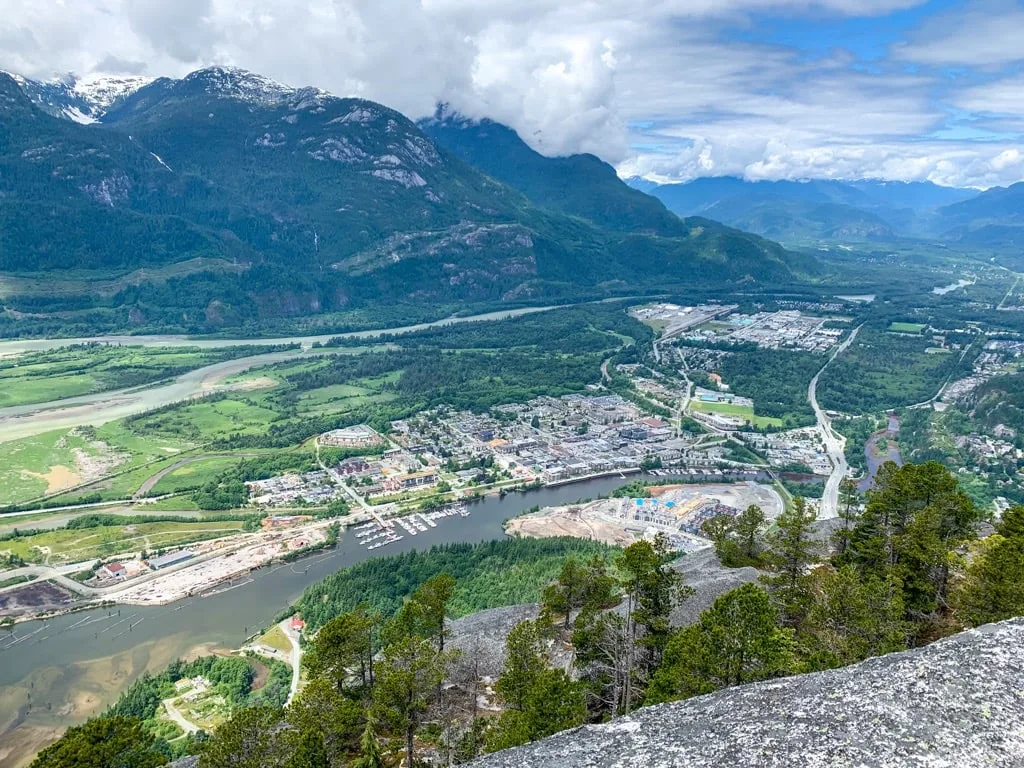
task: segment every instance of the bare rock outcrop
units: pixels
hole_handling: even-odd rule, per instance
[[[1024,765],[1024,619],[1018,619],[959,634],[921,649],[876,658],[842,669],[743,686],[684,701],[647,708],[607,724],[580,727],[533,744],[484,757],[472,764],[477,768],[675,768],[945,768],[1007,768]]]

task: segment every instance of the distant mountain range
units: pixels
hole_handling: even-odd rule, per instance
[[[766,240],[702,218],[678,219],[658,201],[620,182],[612,169],[592,156],[545,158],[530,150],[511,130],[497,124],[442,117],[416,125],[392,109],[364,100],[339,98],[314,88],[291,88],[244,70],[213,67],[182,78],[36,82],[0,73],[0,272],[23,274],[22,290],[6,297],[0,325],[29,317],[52,326],[89,322],[202,331],[346,309],[384,313],[397,304],[432,308],[475,302],[546,300],[679,286],[788,285],[818,264]],[[79,280],[106,278],[102,291],[76,288]],[[44,283],[60,276],[61,291]]]
[[[930,182],[840,181],[823,180],[805,181],[747,181],[734,177],[698,178],[688,183],[660,185],[638,178],[627,180],[631,185],[662,200],[669,209],[680,216],[705,216],[736,227],[786,242],[843,240],[880,241],[903,237],[921,237],[960,240],[975,227],[970,220],[955,224],[951,211],[980,197],[977,190],[943,187]]]
[[[1019,249],[1024,247],[1024,183],[1018,183],[1006,188],[992,188],[968,200],[944,208],[940,211],[943,227],[949,227],[947,235],[958,241],[977,247],[1010,248]]]

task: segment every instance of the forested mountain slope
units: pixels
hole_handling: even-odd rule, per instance
[[[445,113],[440,109],[433,119],[419,121],[418,126],[443,148],[498,180],[522,192],[535,204],[587,219],[610,229],[684,237],[689,228],[656,198],[632,188],[620,179],[612,167],[591,154],[580,154],[563,157],[547,157],[530,148],[511,128],[487,119],[476,121]]]
[[[986,190],[975,198],[944,207],[939,212],[932,226],[947,237],[978,247],[1006,247],[1018,250],[1024,243],[1024,181],[1005,188],[999,187]]]
[[[29,274],[28,287],[4,298],[8,315],[40,322],[74,322],[89,312],[89,322],[200,331],[345,310],[399,305],[423,308],[598,296],[678,285],[787,284],[817,265],[768,241],[704,219],[678,220],[656,201],[621,185],[610,168],[591,157],[563,170],[540,161],[535,185],[524,184],[521,192],[454,157],[398,112],[368,101],[338,98],[313,88],[291,88],[246,71],[216,67],[198,71],[181,80],[159,79],[94,106],[101,123],[84,125],[46,113],[30,100],[31,82],[0,74],[0,233],[0,271]],[[119,278],[105,291],[69,284],[55,292],[44,284],[60,270],[73,269],[76,279]],[[541,193],[537,189],[590,188],[591,177],[601,181],[573,206],[557,206],[558,193]],[[49,111],[66,115],[58,99]]]

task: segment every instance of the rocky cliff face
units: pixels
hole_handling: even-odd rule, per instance
[[[609,768],[740,767],[802,768],[1005,767],[1024,765],[1024,618],[960,634],[918,650],[877,658],[843,669],[744,686],[685,701],[647,708],[608,724],[580,727],[534,744],[485,757],[472,764],[478,768]]]

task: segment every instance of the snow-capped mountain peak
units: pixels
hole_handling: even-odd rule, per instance
[[[237,67],[213,66],[194,71],[184,78],[183,83],[200,85],[207,93],[236,98],[258,104],[271,104],[278,103],[294,93],[295,89],[266,77]]]
[[[331,94],[316,88],[296,88],[286,85],[267,77],[241,68],[228,66],[212,66],[189,73],[181,82],[202,87],[205,92],[222,97],[235,99],[263,106],[271,106],[287,103],[295,109],[301,109],[314,106],[325,99],[332,98]]]
[[[154,80],[154,78],[145,76],[118,76],[91,75],[75,79],[72,86],[73,92],[97,109],[104,112],[117,102],[129,96]]]
[[[16,73],[4,70],[0,70],[0,74],[6,75],[13,79],[19,86],[24,86],[26,79],[22,76]]]
[[[53,115],[85,124],[99,121],[112,106],[151,82],[153,78],[138,76],[110,76],[94,74],[80,77],[70,73],[43,81],[32,80],[12,73],[11,75],[21,87],[25,94],[41,109]]]

